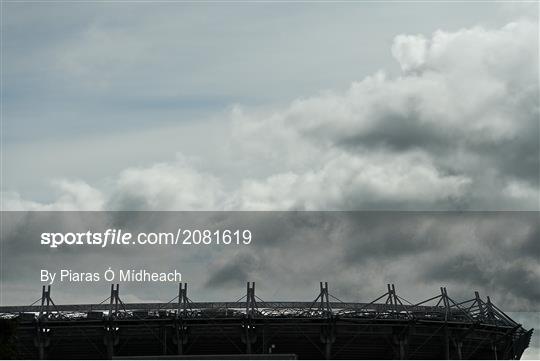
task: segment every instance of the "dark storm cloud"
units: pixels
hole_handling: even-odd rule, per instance
[[[405,213],[389,213],[384,216],[377,213],[363,212],[347,219],[348,232],[345,239],[349,240],[345,243],[344,260],[347,264],[356,263],[368,259],[393,259],[409,255],[419,255],[432,250],[441,248],[441,234],[431,231],[431,225],[434,217],[424,213],[419,213],[412,217],[408,217]]]
[[[473,289],[482,291],[503,307],[513,310],[537,310],[540,305],[536,285],[540,280],[538,261],[538,212],[221,212],[66,212],[9,212],[4,215],[3,251],[12,256],[4,258],[2,288],[10,303],[31,302],[25,292],[35,293],[39,286],[39,268],[65,267],[75,270],[105,270],[109,267],[130,269],[144,267],[158,271],[165,271],[176,268],[182,271],[193,292],[204,298],[239,294],[247,280],[257,281],[262,294],[281,288],[284,297],[310,298],[318,281],[328,280],[337,297],[364,300],[376,295],[387,282],[394,282],[407,298],[422,298],[446,284],[454,295],[470,295]],[[200,227],[222,229],[248,228],[253,232],[253,243],[248,246],[233,246],[158,247],[152,246],[99,248],[70,246],[52,249],[39,245],[39,232],[54,232],[118,229],[134,232],[173,231],[179,226],[186,228]],[[167,292],[163,285],[126,285],[135,299]],[[64,285],[55,285],[55,292],[75,297]],[[107,288],[105,282],[95,286],[94,290]],[[146,296],[139,289],[155,290]],[[86,285],[84,292],[91,292],[93,285]],[[23,284],[26,292],[16,291]]]
[[[427,268],[423,270],[424,279],[429,280],[433,280],[441,282],[454,281],[460,281],[475,285],[485,284],[492,281],[484,268],[482,268],[482,262],[477,258],[467,254],[461,254],[450,258],[441,263],[439,260]]]
[[[529,182],[532,186],[537,187],[540,185],[540,157],[538,156],[540,153],[540,124],[538,121],[538,114],[531,117],[530,126],[526,132],[517,135],[511,139],[498,143],[484,144],[477,146],[473,146],[472,151],[483,156],[487,166],[491,166],[498,170],[503,177],[514,177]]]
[[[524,131],[507,139],[491,140],[482,140],[482,134],[474,134],[465,128],[449,129],[434,121],[426,122],[422,120],[422,114],[412,108],[402,113],[378,115],[376,127],[366,132],[346,134],[341,138],[336,140],[336,145],[343,147],[351,152],[360,151],[364,152],[369,149],[384,149],[399,152],[421,149],[425,151],[436,158],[441,171],[460,173],[465,172],[470,174],[473,170],[465,168],[462,164],[446,159],[457,150],[480,158],[486,168],[495,168],[501,177],[521,179],[535,186],[539,186],[540,168],[540,146],[538,114],[535,110],[538,105],[530,104],[523,104],[530,113],[522,119],[515,120],[523,124]]]
[[[355,297],[355,289],[369,293],[378,287],[376,283],[364,283],[369,274],[374,271],[384,276],[380,282],[401,280],[400,288],[415,289],[411,284],[424,285],[436,288],[440,285],[449,285],[455,295],[469,297],[473,290],[482,290],[499,299],[506,306],[515,309],[537,309],[540,305],[533,283],[540,282],[540,272],[536,255],[538,243],[538,214],[534,212],[419,212],[415,213],[387,212],[300,212],[288,219],[285,213],[274,213],[282,217],[273,221],[274,226],[264,231],[257,229],[260,240],[271,240],[257,244],[250,250],[259,260],[257,269],[250,276],[263,279],[274,278],[287,282],[287,275],[293,275],[294,285],[299,279],[332,278],[333,289],[348,297]],[[232,256],[223,269],[233,271],[238,260]],[[213,273],[219,275],[221,267]]]
[[[525,263],[513,265],[499,273],[488,275],[492,277],[491,282],[496,283],[500,283],[500,287],[501,291],[507,289],[512,290],[516,297],[521,297],[527,300],[532,304],[538,305],[540,298],[540,288],[537,286],[540,282],[540,275],[538,271],[538,265],[536,265],[535,269],[530,269],[531,264]]]
[[[336,144],[351,149],[359,148],[363,149],[377,147],[387,148],[394,151],[404,151],[421,148],[437,154],[448,152],[448,146],[456,144],[456,134],[452,134],[441,129],[434,124],[424,124],[418,119],[422,116],[412,108],[403,113],[385,114],[378,115],[377,120],[377,126],[368,132],[357,134],[345,134],[342,139],[338,139]]]
[[[531,258],[536,260],[540,259],[540,219],[531,226],[525,241],[517,245],[518,251],[527,256]]]
[[[252,274],[259,266],[257,258],[251,254],[244,253],[235,256],[225,264],[212,269],[212,268],[208,270],[208,280],[206,281],[205,286],[211,288],[221,288],[234,286],[239,287],[245,285],[246,281],[252,279]]]
[[[486,260],[481,257],[462,254],[463,255],[453,256],[443,262],[436,262],[423,270],[424,280],[435,281],[443,283],[463,283],[475,289],[482,287],[487,288],[503,296],[507,292],[517,299],[521,300],[522,304],[527,305],[533,305],[535,310],[539,305],[540,295],[537,285],[540,281],[540,273],[536,270],[530,268],[535,266],[529,262],[524,262],[520,260],[515,264],[505,264],[495,260]]]

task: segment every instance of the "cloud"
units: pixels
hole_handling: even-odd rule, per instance
[[[74,211],[97,210],[103,210],[106,199],[104,194],[99,190],[80,180],[71,180],[61,179],[53,182],[52,184],[59,194],[58,198],[53,203],[42,203],[23,199],[15,192],[6,192],[1,194],[4,201],[3,209],[7,210],[20,211],[24,210],[29,211]]]
[[[174,209],[209,210],[219,208],[224,196],[219,181],[213,176],[199,172],[188,166],[182,161],[178,161],[174,164],[162,163],[146,168],[132,168],[123,171],[116,182],[114,191],[107,207],[114,209],[136,210],[157,209]]]
[[[271,289],[273,282],[288,294],[305,296],[298,285],[321,280],[329,280],[335,293],[348,299],[366,300],[376,296],[381,286],[388,282],[396,282],[404,297],[413,299],[428,298],[440,285],[446,285],[456,299],[470,299],[475,289],[493,297],[505,309],[517,311],[538,311],[538,289],[532,286],[540,280],[540,269],[537,264],[538,252],[528,248],[537,242],[538,224],[535,212],[441,212],[309,212],[287,213],[259,212],[254,218],[262,222],[250,223],[258,241],[252,247],[244,248],[242,253],[222,252],[218,261],[210,261],[207,285],[214,287],[238,286],[247,280],[260,280],[264,288]],[[262,226],[263,221],[273,225],[269,227]]]
[[[16,289],[37,292],[39,287],[39,270],[61,268],[79,271],[144,268],[162,272],[177,268],[190,285],[194,300],[226,300],[241,296],[246,281],[256,281],[262,299],[310,299],[314,294],[318,280],[328,281],[335,296],[352,301],[368,301],[380,295],[386,283],[395,283],[404,298],[417,301],[431,297],[443,285],[447,286],[453,298],[464,300],[472,297],[474,289],[491,296],[496,304],[509,311],[537,311],[540,304],[536,285],[540,279],[538,236],[540,231],[537,212],[364,212],[36,212],[6,212],[3,217],[3,245],[4,257],[2,286],[6,303],[23,303],[31,298]],[[135,234],[142,232],[175,232],[178,227],[185,229],[250,229],[254,240],[249,246],[145,246],[97,248],[87,247],[63,247],[49,249],[36,243],[41,232],[71,232],[102,231],[111,227]],[[81,302],[85,296],[71,290],[81,288],[87,293],[106,292],[108,281],[94,284],[56,284],[57,292],[61,292],[61,302]],[[126,292],[156,300],[158,291],[166,294],[177,291],[172,285],[158,284],[126,285]]]
[[[326,209],[355,209],[359,207],[366,209],[379,209],[407,203],[428,207],[440,201],[445,202],[454,197],[459,197],[470,181],[465,176],[441,174],[424,153],[408,153],[403,155],[383,153],[382,154],[354,155],[343,153],[330,160],[319,169],[298,174],[291,172],[274,175],[262,182],[246,181],[241,188],[238,208],[252,210],[293,209],[315,210]]]
[[[225,144],[213,159],[201,159],[197,164],[187,159],[128,168],[115,178],[96,186],[60,180],[58,199],[41,209],[118,209],[183,210],[242,209],[250,210],[405,209],[411,210],[486,209],[539,209],[539,131],[537,34],[535,22],[520,19],[497,30],[475,27],[449,32],[438,30],[429,38],[423,35],[397,35],[391,51],[404,71],[399,77],[390,78],[381,71],[353,84],[345,92],[329,91],[313,96],[292,101],[288,106],[269,109],[259,109],[234,106],[225,121],[229,124],[221,138]],[[16,194],[8,193],[6,207],[40,208],[39,204],[22,200]],[[206,162],[220,165],[201,172],[198,167]]]
[[[415,195],[417,201],[424,199],[439,208],[438,197],[431,197],[431,191],[448,200],[447,207],[454,207],[453,202],[472,209],[513,208],[538,209],[539,163],[537,37],[535,23],[524,21],[509,24],[498,30],[488,30],[478,27],[451,32],[436,31],[430,39],[419,36],[396,36],[393,51],[405,72],[402,76],[391,80],[382,72],[355,83],[344,93],[333,92],[295,101],[287,108],[262,117],[258,114],[240,114],[237,131],[251,146],[251,151],[271,163],[282,161],[289,168],[308,168],[299,175],[290,169],[279,176],[274,175],[261,183],[279,183],[277,190],[290,188],[298,182],[308,188],[315,179],[338,188],[351,183],[364,172],[381,187],[371,194],[382,203],[394,198],[394,207],[402,208],[404,203],[391,187],[400,188],[407,199],[407,183],[427,192]],[[355,206],[361,208],[370,203],[368,196],[358,196]],[[320,169],[330,169],[334,163],[338,163],[327,182],[321,181],[329,175]],[[352,186],[359,195],[367,187],[364,182]],[[333,208],[332,203],[321,201],[320,209]],[[311,198],[316,201],[327,196],[325,191]],[[423,177],[414,176],[419,167],[424,169]],[[346,157],[348,166],[338,161]],[[332,186],[318,188],[332,191]],[[415,168],[409,160],[415,158]],[[389,182],[377,179],[377,174]],[[303,194],[292,190],[300,198]]]
[[[209,288],[224,288],[233,286],[239,288],[243,286],[247,280],[252,280],[257,270],[260,269],[260,259],[255,254],[249,253],[242,253],[234,256],[234,259],[220,259],[217,265],[212,265],[210,268],[210,273],[206,282],[205,286]]]
[[[400,65],[402,70],[406,72],[411,70],[420,68],[426,61],[427,41],[422,34],[416,36],[406,35],[400,35],[395,38],[392,48],[392,53]]]

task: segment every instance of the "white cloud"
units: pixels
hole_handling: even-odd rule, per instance
[[[392,53],[399,63],[403,71],[407,71],[417,69],[424,65],[426,60],[427,46],[427,41],[423,35],[412,36],[410,35],[400,35],[395,38],[392,48]]]
[[[459,197],[470,182],[468,178],[461,176],[442,175],[432,164],[424,153],[410,153],[401,155],[387,154],[350,155],[343,153],[330,160],[319,169],[298,174],[290,172],[273,175],[262,182],[251,180],[245,182],[238,194],[240,198],[238,208],[252,210],[297,209],[307,210],[372,209],[391,207],[397,204],[411,203],[429,208],[433,204],[455,197]]]
[[[133,168],[123,171],[116,182],[108,207],[115,209],[142,210],[146,209],[209,210],[215,210],[221,206],[223,194],[219,180],[210,175],[199,172],[190,167],[183,160],[175,163],[161,163],[145,168]]]
[[[106,199],[105,195],[99,190],[82,181],[73,181],[62,179],[54,181],[52,185],[57,191],[59,195],[55,201],[51,203],[42,203],[22,199],[18,193],[14,192],[7,192],[2,194],[4,203],[3,210],[9,210],[18,211],[22,210],[33,211],[86,211],[103,210]]]

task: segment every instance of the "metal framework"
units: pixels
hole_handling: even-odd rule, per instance
[[[112,359],[125,357],[182,358],[196,357],[237,358],[382,359],[518,359],[529,345],[533,330],[526,330],[493,304],[488,296],[484,301],[476,291],[474,297],[465,301],[456,301],[449,296],[446,288],[441,287],[439,294],[418,303],[412,303],[399,296],[393,284],[388,284],[386,293],[368,303],[343,302],[329,293],[328,282],[321,282],[318,296],[311,302],[266,302],[255,295],[255,282],[248,282],[245,295],[234,302],[193,302],[188,296],[186,283],[180,283],[177,296],[167,303],[124,303],[121,298],[119,284],[111,285],[110,296],[98,304],[56,305],[51,296],[51,287],[42,286],[42,297],[29,306],[0,306],[0,324],[6,330],[10,324],[13,330],[11,337],[3,337],[12,347],[15,358],[94,358]]]

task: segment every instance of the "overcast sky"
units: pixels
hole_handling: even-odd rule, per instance
[[[147,4],[8,3],[4,5],[4,166],[3,181],[4,209],[169,209],[174,210],[209,209],[283,210],[292,209],[424,209],[517,209],[538,210],[539,206],[538,45],[536,4],[484,3],[437,3],[203,4],[179,3]]]
[[[540,156],[538,46],[538,4],[532,3],[234,3],[9,3],[3,3],[3,140],[2,209],[7,210],[362,210],[451,211],[540,210]],[[353,223],[342,219],[304,225],[286,218],[276,227],[260,221],[261,237],[254,248],[226,251],[210,249],[182,254],[161,251],[100,254],[88,258],[34,248],[30,218],[10,219],[3,234],[6,254],[22,256],[4,259],[3,298],[15,303],[35,300],[36,273],[20,265],[66,262],[75,266],[116,264],[167,265],[178,262],[201,299],[237,295],[246,279],[260,281],[265,298],[309,298],[317,282],[326,276],[336,293],[350,300],[374,297],[390,281],[412,298],[428,297],[442,284],[461,298],[478,288],[508,310],[534,312],[538,324],[540,264],[538,213],[425,214],[404,216],[359,214]],[[144,294],[128,288],[126,299],[163,300],[170,294],[163,288]],[[97,294],[95,288],[81,287],[80,294],[57,289],[57,296],[66,302]],[[141,225],[164,226],[144,219]],[[527,355],[538,356],[538,337],[535,351]]]

